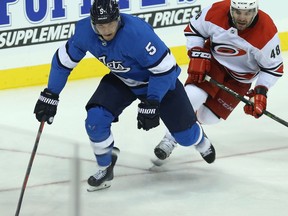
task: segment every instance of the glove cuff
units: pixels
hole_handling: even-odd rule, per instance
[[[50,105],[57,106],[59,102],[58,97],[59,99],[59,95],[55,94],[46,88],[45,88],[43,92],[41,92],[39,99],[39,101],[41,101],[45,103]]]
[[[254,88],[255,94],[260,94],[265,96],[266,98],[267,96],[268,88],[262,85],[259,85]]]
[[[200,56],[203,58],[211,59],[211,54],[210,50],[205,48],[200,47],[196,46],[198,47],[193,47],[187,51],[187,55],[191,58],[195,57],[194,55],[193,57],[193,52],[203,52],[207,54],[204,56]]]
[[[48,97],[52,99],[58,100],[59,99],[59,95],[52,92],[47,88],[46,87],[42,93],[41,91],[41,95],[47,97]]]
[[[147,104],[155,106],[159,106],[159,104],[160,104],[158,100],[152,99],[146,99],[145,102]]]

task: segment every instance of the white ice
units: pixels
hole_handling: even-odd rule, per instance
[[[264,115],[258,120],[244,114],[242,101],[228,120],[213,126],[203,126],[206,132],[216,148],[217,158],[214,164],[206,164],[196,150],[179,146],[175,150],[165,165],[160,168],[152,167],[153,150],[164,135],[164,124],[148,132],[136,129],[137,101],[120,115],[120,121],[112,126],[115,143],[121,150],[115,169],[115,176],[109,189],[90,193],[86,191],[88,177],[96,172],[96,164],[84,126],[86,115],[84,107],[97,86],[99,78],[85,80],[68,82],[61,95],[57,114],[52,125],[45,124],[23,198],[20,215],[27,216],[51,215],[112,216],[223,216],[286,216],[288,212],[288,138],[287,127]],[[0,91],[1,104],[0,109],[1,116],[0,129],[0,216],[10,216],[15,214],[19,196],[39,125],[33,114],[34,106],[40,92],[45,86],[32,87]],[[268,97],[268,111],[288,122],[288,81],[287,74],[286,73],[270,91]],[[78,149],[80,170],[79,181],[73,177],[74,169],[71,160],[74,154],[75,145]],[[180,79],[184,81],[186,77],[186,65],[183,69]],[[79,185],[79,196],[74,197],[77,191],[72,185]],[[288,52],[284,52],[283,56],[288,66]]]

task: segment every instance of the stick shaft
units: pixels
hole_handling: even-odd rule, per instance
[[[206,75],[205,80],[217,86],[223,90],[229,93],[237,98],[244,103],[249,105],[253,105],[253,102],[252,102],[236,92],[222,84],[211,78],[210,76]],[[288,127],[288,122],[280,118],[266,110],[264,110],[263,113],[264,114],[274,120],[282,124],[287,127]]]
[[[17,208],[16,211],[15,216],[18,216],[20,211],[24,194],[29,177],[31,170],[32,166],[37,150],[40,139],[44,126],[45,121],[41,121],[38,131],[34,146],[31,154],[29,162],[24,179],[20,195],[18,202]]]

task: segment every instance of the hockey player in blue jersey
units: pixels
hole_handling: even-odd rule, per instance
[[[209,163],[215,161],[215,151],[208,139],[204,137],[202,129],[197,121],[192,107],[182,85],[177,77],[180,73],[180,69],[170,51],[167,47],[155,33],[150,25],[141,19],[127,14],[120,13],[117,2],[113,0],[95,0],[91,8],[90,17],[82,19],[76,24],[75,33],[64,45],[57,50],[53,58],[47,87],[41,93],[35,107],[34,112],[38,121],[45,121],[51,125],[56,112],[60,93],[66,84],[69,74],[85,55],[89,52],[102,62],[110,69],[110,73],[102,78],[96,90],[86,105],[87,115],[85,126],[95,155],[99,170],[88,179],[89,191],[97,190],[108,187],[113,177],[113,171],[117,158],[114,145],[114,140],[111,130],[111,122],[117,122],[118,117],[127,106],[137,99],[140,100],[137,117],[138,129],[148,130],[159,125],[160,117],[179,145],[186,146],[198,145],[201,156]],[[210,154],[206,155],[208,150]]]

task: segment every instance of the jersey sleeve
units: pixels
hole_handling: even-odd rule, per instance
[[[175,87],[176,80],[179,75],[181,71],[180,67],[178,66],[174,57],[170,51],[171,50],[167,50],[159,60],[156,64],[148,68],[148,70],[152,72],[151,73],[149,80],[147,96],[148,99],[155,99],[161,101],[164,96],[167,92],[169,90],[173,90]]]
[[[86,54],[86,50],[81,48],[81,44],[77,43],[77,38],[80,37],[77,33],[77,24],[76,27],[75,34],[64,44],[60,47],[59,48],[54,55],[52,61],[51,66],[48,83],[48,89],[57,94],[61,94],[60,93],[63,89],[67,81],[71,71],[72,71]]]
[[[277,31],[270,41],[268,41],[266,45],[257,53],[256,57],[260,70],[258,78],[256,82],[256,85],[263,85],[267,87],[268,89],[273,86],[276,82],[283,74],[283,69],[284,69],[282,56],[281,55],[280,42]]]
[[[212,6],[205,8],[195,16],[191,17],[191,18],[188,24],[184,30],[184,34],[186,38],[186,46],[188,50],[196,46],[202,47],[204,46],[205,40],[209,38],[209,33],[205,30],[208,29],[209,29],[209,22],[205,21],[205,18],[207,13],[211,7]]]

